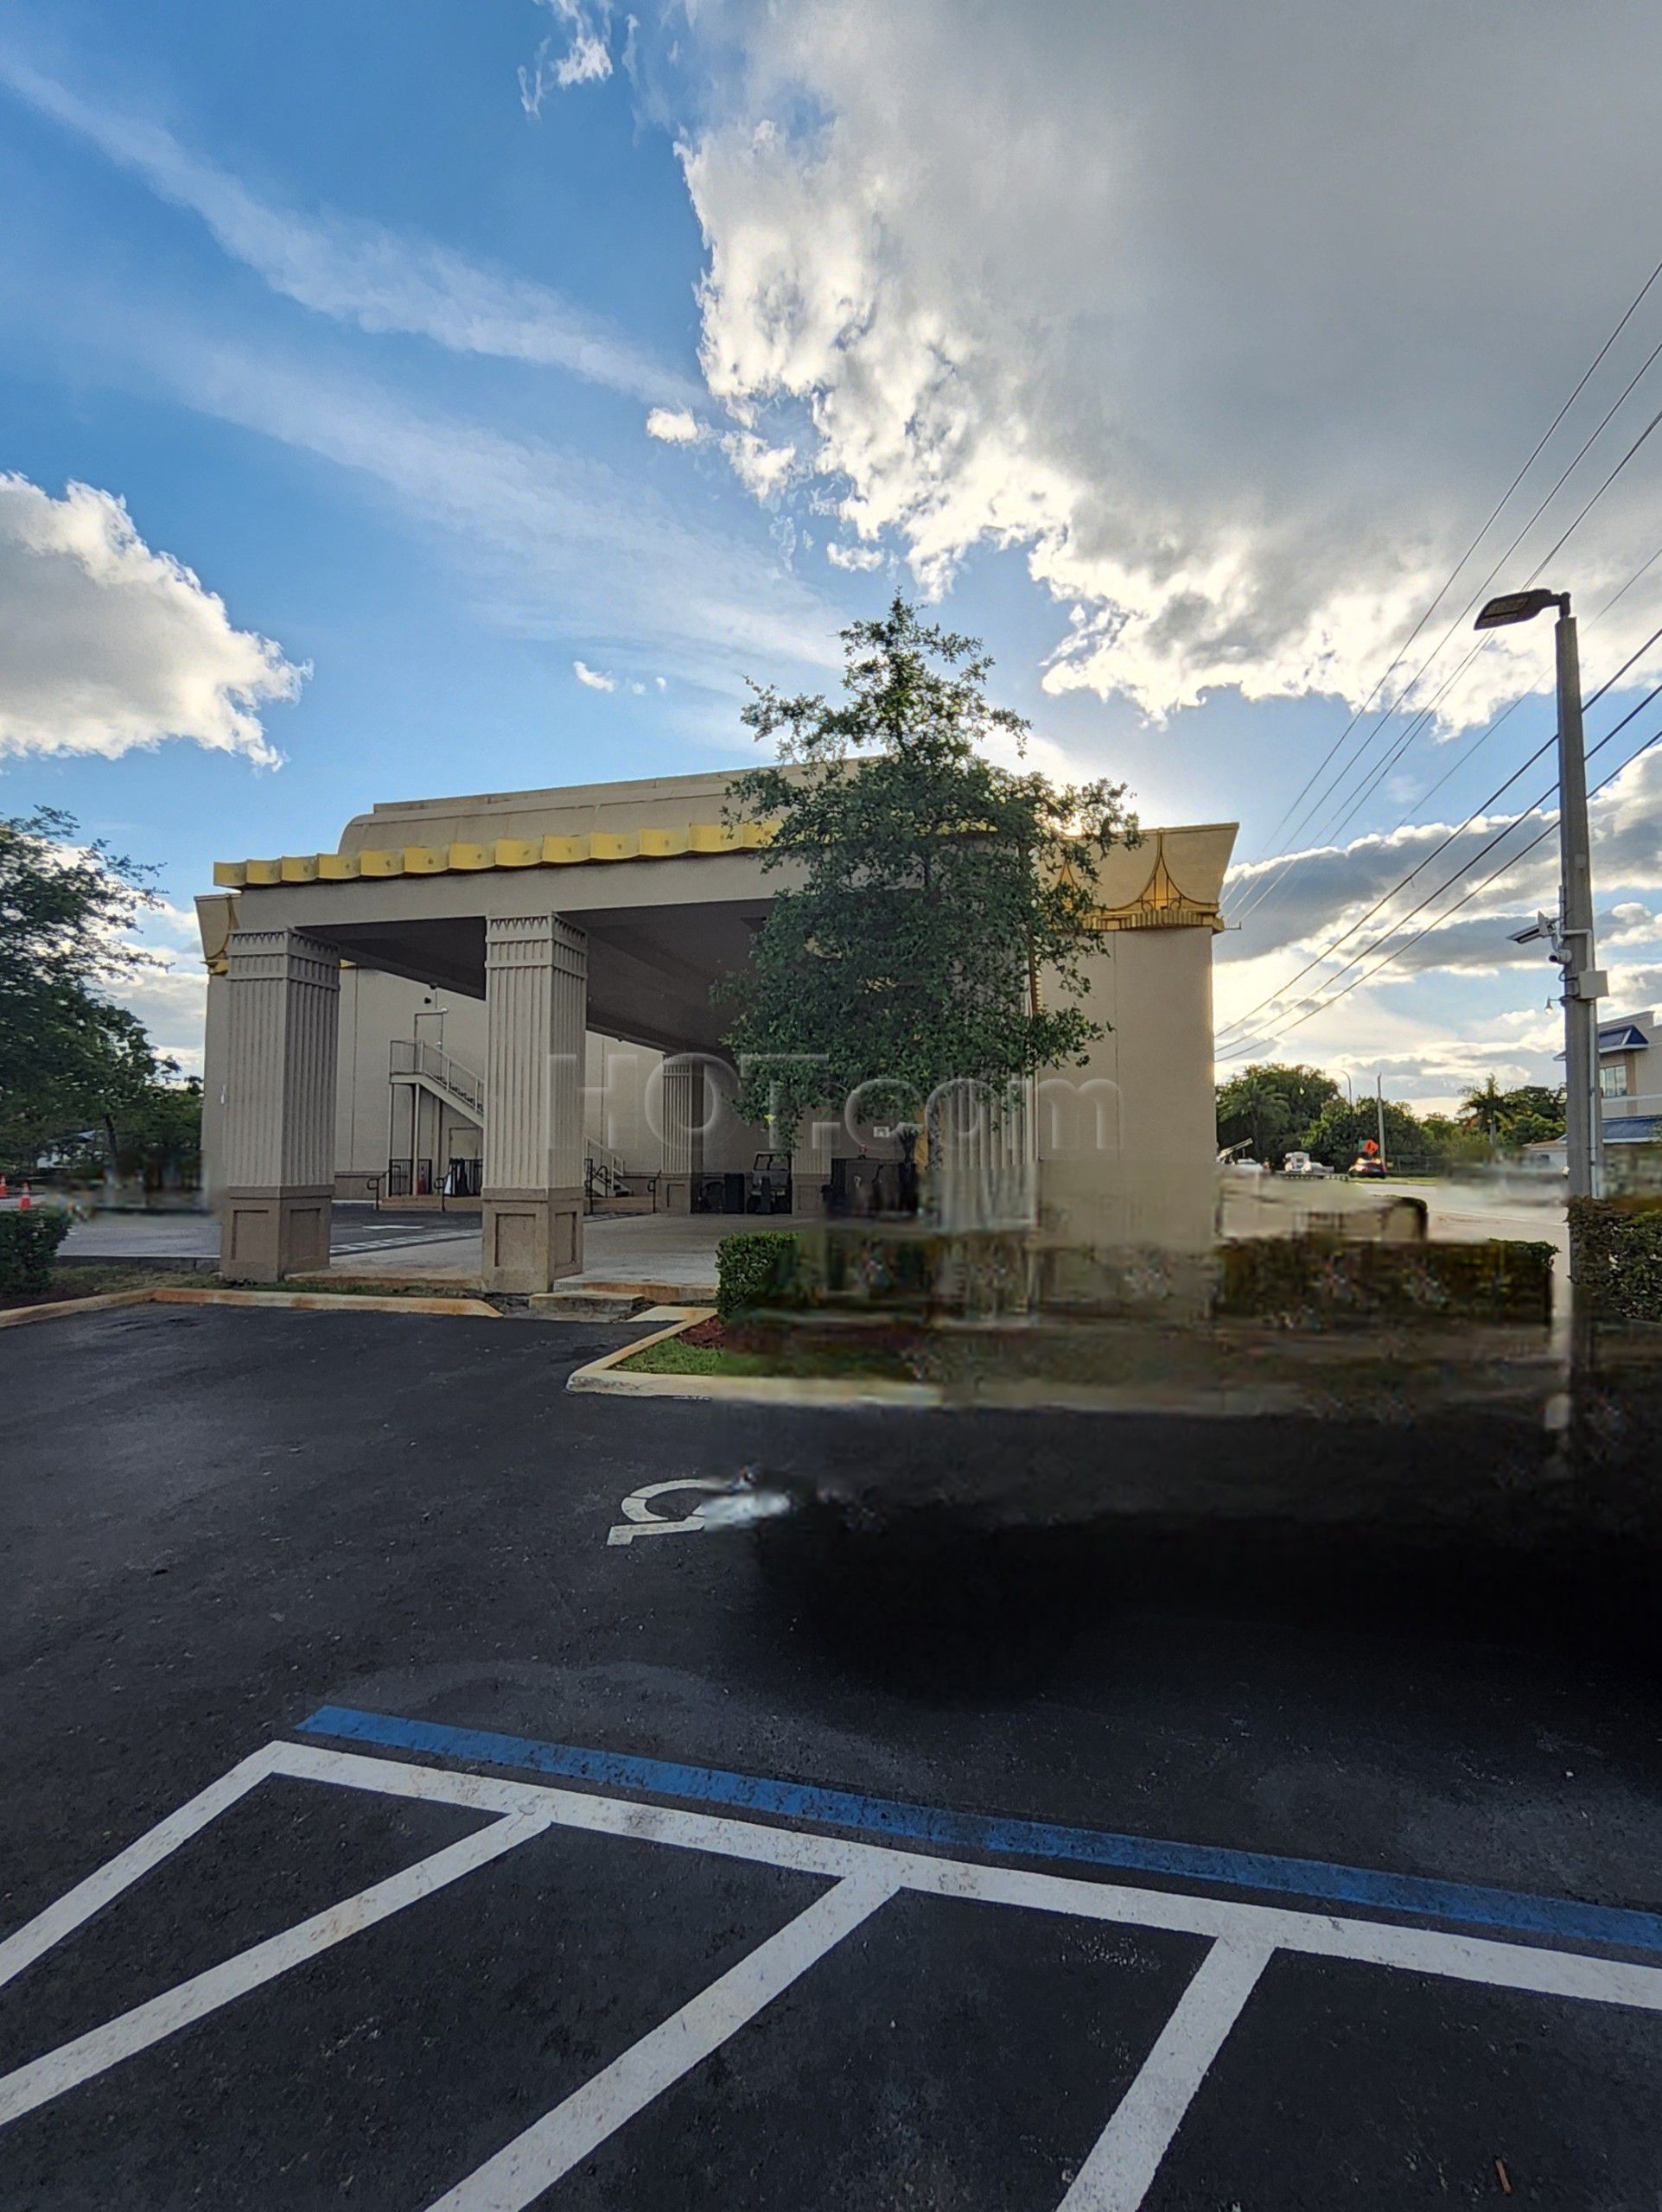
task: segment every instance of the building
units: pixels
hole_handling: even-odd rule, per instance
[[[1655,1010],[1647,1009],[1602,1022],[1598,1034],[1600,1103],[1603,1140],[1608,1155],[1613,1148],[1656,1142],[1662,1138],[1662,1046],[1657,1042]],[[1525,1147],[1524,1158],[1531,1166],[1546,1173],[1564,1171],[1568,1160],[1563,1138]]]
[[[232,1278],[265,1281],[327,1264],[331,1201],[374,1190],[420,1203],[442,1189],[481,1205],[486,1287],[532,1292],[581,1268],[586,1193],[614,1173],[654,1179],[654,1202],[680,1212],[768,1146],[767,1133],[737,1122],[713,987],[746,963],[749,941],[787,872],[762,872],[762,827],[724,823],[724,775],[385,804],[350,822],[334,851],[220,864],[198,910],[209,983],[205,1062],[204,1172],[222,1221],[221,1268]],[[1112,1025],[1084,1068],[1050,1071],[997,1120],[944,1114],[958,1184],[988,1216],[1104,1242],[1203,1245],[1212,1236],[1213,1104],[1211,950],[1234,824],[1163,829],[1105,855],[1097,874],[1098,950],[1088,960],[1092,1012]],[[801,1132],[792,1163],[799,1205],[817,1208],[840,1160],[856,1156],[882,1135],[831,1117]]]

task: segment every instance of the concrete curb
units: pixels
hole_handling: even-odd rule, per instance
[[[158,1294],[151,1289],[141,1288],[130,1291],[94,1294],[83,1299],[58,1300],[37,1306],[19,1308],[0,1313],[0,1329],[27,1325],[63,1316],[71,1316],[150,1302]]]
[[[479,1299],[412,1296],[394,1297],[304,1292],[261,1291],[180,1287],[165,1287],[137,1294],[155,1303],[172,1305],[217,1305],[300,1311],[360,1312],[433,1314],[501,1319],[497,1308]]]
[[[672,1339],[712,1314],[713,1309],[687,1309],[671,1325],[575,1370],[567,1379],[567,1390],[620,1396],[827,1408],[888,1407],[923,1409],[1070,1412],[1226,1420],[1317,1414],[1321,1408],[1308,1395],[1290,1386],[1275,1385],[1209,1391],[1016,1382],[990,1383],[972,1392],[952,1391],[936,1384],[887,1380],[777,1376],[728,1376],[622,1372],[623,1363],[650,1346]]]

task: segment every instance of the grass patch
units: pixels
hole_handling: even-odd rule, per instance
[[[700,1324],[694,1331],[648,1346],[619,1363],[624,1372],[707,1376],[790,1376],[795,1378],[917,1380],[920,1359],[890,1341],[865,1343],[793,1330],[765,1335],[748,1331],[736,1338],[718,1323]]]
[[[118,1293],[151,1290],[163,1287],[200,1285],[206,1279],[195,1271],[159,1269],[154,1267],[67,1262],[55,1266],[47,1288],[32,1292],[0,1294],[0,1312],[48,1306]]]

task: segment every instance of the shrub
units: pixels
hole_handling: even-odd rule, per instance
[[[73,1223],[68,1211],[54,1208],[0,1212],[0,1294],[25,1294],[43,1291],[49,1287],[53,1258]]]
[[[1577,1282],[1585,1289],[1595,1319],[1608,1323],[1662,1322],[1662,1207],[1652,1196],[1648,1199],[1571,1199],[1569,1207],[1571,1246]]]
[[[717,1311],[724,1322],[760,1309],[777,1309],[802,1304],[797,1236],[791,1231],[755,1231],[730,1235],[722,1239],[717,1245]]]
[[[1318,1237],[1244,1239],[1224,1245],[1218,1311],[1226,1315],[1321,1325],[1339,1322],[1424,1320],[1547,1323],[1551,1319],[1552,1245],[1513,1240],[1406,1244],[1345,1243]]]

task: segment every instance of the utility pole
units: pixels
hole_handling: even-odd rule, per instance
[[[1551,606],[1558,609],[1555,634],[1559,760],[1561,882],[1558,915],[1540,914],[1534,927],[1517,934],[1515,943],[1545,938],[1563,971],[1565,1027],[1566,1149],[1570,1198],[1595,1198],[1603,1195],[1602,1116],[1599,1088],[1597,1001],[1608,991],[1608,979],[1596,967],[1581,688],[1576,630],[1570,594],[1536,588],[1500,596],[1485,604],[1474,626],[1484,630],[1529,620]]]
[[[1566,1066],[1566,1144],[1570,1197],[1595,1198],[1603,1194],[1602,1115],[1599,1085],[1597,999],[1606,989],[1606,978],[1596,970],[1581,684],[1576,628],[1568,594],[1562,595],[1555,629],[1559,731],[1561,888]]]
[[[1389,1166],[1385,1148],[1382,1087],[1382,1070],[1376,1073],[1376,1108],[1379,1150],[1382,1166]]]

